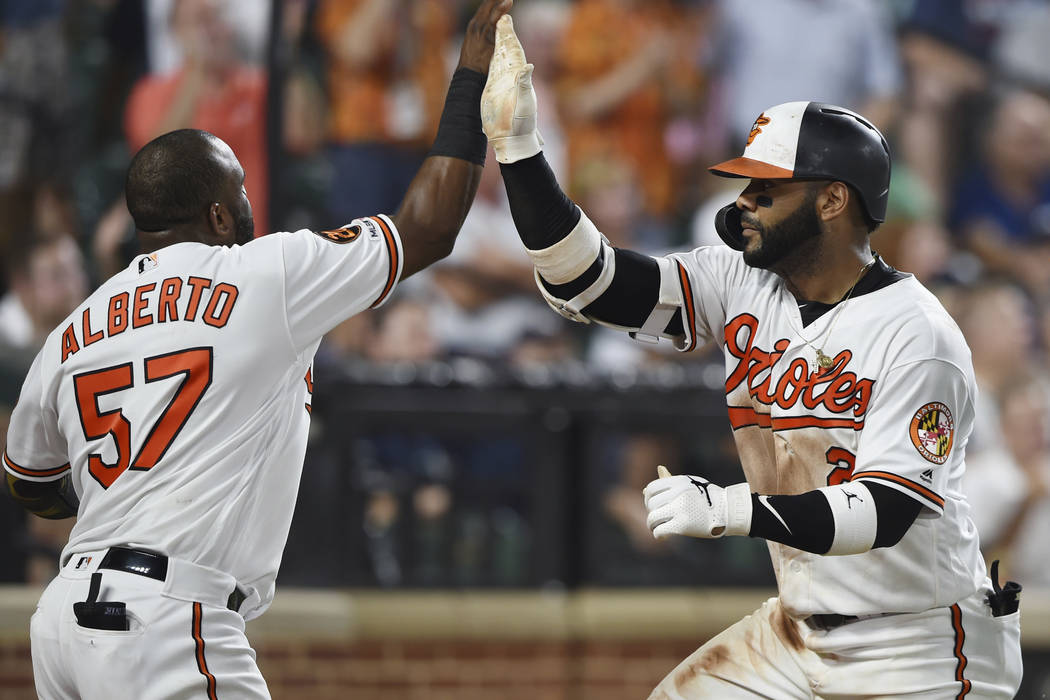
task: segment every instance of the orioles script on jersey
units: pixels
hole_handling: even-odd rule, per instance
[[[238,298],[238,287],[222,281],[216,284],[209,278],[190,276],[186,278],[170,277],[159,283],[152,282],[138,286],[131,292],[121,292],[109,297],[104,314],[93,313],[90,307],[83,309],[79,323],[75,321],[66,327],[62,335],[62,362],[80,350],[106,338],[118,335],[128,330],[171,321],[200,321],[216,328],[223,328],[227,323]]]
[[[852,357],[852,351],[843,350],[836,355],[830,368],[812,371],[809,362],[802,358],[793,359],[774,386],[772,368],[776,365],[790,345],[790,339],[779,339],[773,345],[773,351],[767,351],[753,344],[760,323],[754,315],[743,313],[731,320],[725,327],[726,351],[739,361],[729,374],[726,383],[726,393],[731,394],[746,378],[748,391],[752,398],[765,405],[776,405],[783,409],[790,408],[801,402],[806,409],[812,410],[822,405],[831,413],[844,413],[851,411],[857,419],[865,414],[872,394],[874,379],[859,379],[856,373],[845,369]],[[864,424],[861,420],[857,429]]]

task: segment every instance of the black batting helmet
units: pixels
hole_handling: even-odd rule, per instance
[[[752,127],[742,156],[712,166],[708,169],[718,176],[769,179],[834,180],[846,183],[858,194],[866,216],[874,222],[884,222],[886,213],[891,169],[890,153],[885,138],[868,120],[852,111],[832,105],[814,102],[789,102],[772,107],[759,116]],[[739,210],[732,205],[720,210],[716,218],[717,233],[732,247],[742,251],[744,245],[739,223]]]

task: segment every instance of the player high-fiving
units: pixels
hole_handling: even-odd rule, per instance
[[[401,280],[448,254],[475,194],[487,148],[480,117],[480,100],[494,44],[496,22],[509,8],[512,0],[484,0],[469,24],[434,144],[396,212],[334,223],[332,230],[284,232],[252,240],[254,225],[240,163],[228,145],[205,131],[181,130],[159,136],[133,156],[126,182],[126,197],[143,253],[99,288],[47,338],[26,379],[10,427],[3,460],[10,492],[28,509],[45,517],[79,517],[61,557],[61,572],[44,591],[30,627],[37,694],[50,699],[79,698],[270,697],[244,632],[244,620],[260,615],[269,606],[296,499],[309,428],[313,357],[323,335],[354,313],[383,304]]]
[[[554,310],[571,320],[615,327],[652,342],[666,337],[682,352],[713,342],[724,352],[728,412],[746,480],[724,488],[700,476],[672,475],[664,468],[643,492],[649,525],[655,536],[749,536],[767,539],[780,595],[700,648],[660,683],[651,700],[698,698],[949,697],[1012,698],[1022,677],[1015,584],[1001,589],[988,577],[961,487],[965,446],[973,426],[976,386],[966,341],[941,305],[913,276],[895,270],[870,249],[870,236],[885,218],[891,173],[888,143],[870,121],[846,109],[813,101],[771,106],[754,121],[743,155],[710,168],[717,175],[750,179],[738,198],[719,212],[715,225],[726,244],[656,258],[613,247],[560,188],[542,155],[530,66],[507,18],[499,28],[482,114],[484,128],[494,146],[519,234],[535,267],[540,292]]]

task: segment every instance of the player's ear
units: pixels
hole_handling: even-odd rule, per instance
[[[234,219],[230,210],[223,204],[219,202],[214,202],[209,205],[208,216],[209,227],[218,239],[225,241],[232,240],[235,234]]]
[[[841,215],[845,212],[851,198],[849,188],[843,183],[839,181],[832,181],[821,188],[817,200],[817,213],[822,220],[828,221]]]

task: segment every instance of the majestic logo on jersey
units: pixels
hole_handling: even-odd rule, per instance
[[[770,352],[754,344],[759,325],[758,318],[744,312],[731,320],[725,327],[726,353],[739,361],[731,368],[726,383],[726,393],[730,394],[742,385],[746,387],[753,401],[768,406],[776,405],[781,409],[799,408],[798,415],[774,418],[743,407],[730,407],[730,420],[734,429],[752,424],[777,430],[810,427],[862,429],[875,382],[846,369],[853,356],[850,350],[844,349],[835,356],[830,367],[813,369],[805,358],[793,359],[775,383],[773,370],[792,342],[786,338],[776,340]],[[820,406],[834,414],[852,414],[849,416],[828,418],[811,415]]]
[[[747,139],[746,146],[750,146],[758,134],[762,132],[761,127],[770,124],[770,118],[763,113],[755,121]]]
[[[353,225],[334,230],[327,230],[316,232],[316,234],[334,243],[343,244],[351,242],[357,238],[361,233],[361,227],[358,225]]]
[[[936,464],[943,464],[948,458],[952,447],[954,432],[954,422],[950,411],[944,404],[937,402],[931,402],[921,407],[913,416],[910,428],[910,435],[912,443],[925,459]]]

